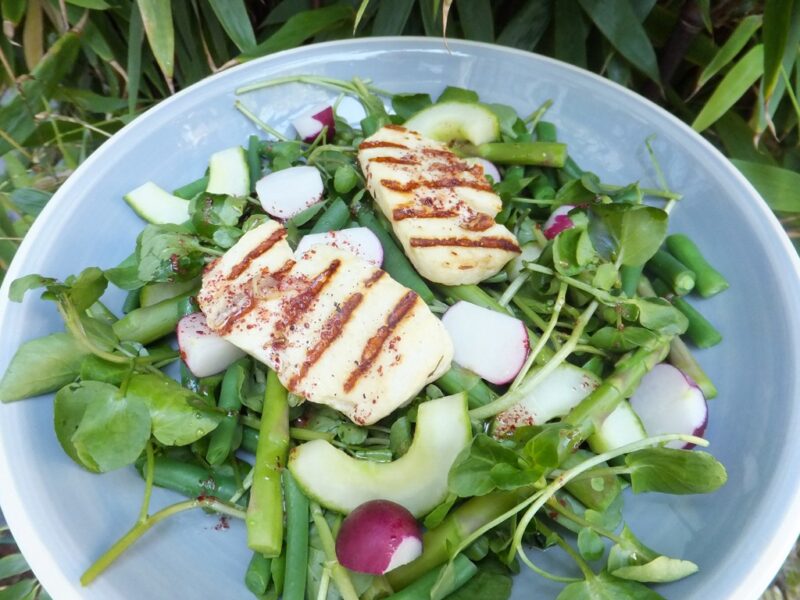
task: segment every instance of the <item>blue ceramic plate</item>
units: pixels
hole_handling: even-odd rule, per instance
[[[698,562],[702,571],[684,581],[657,589],[672,600],[756,599],[778,569],[800,530],[800,310],[800,263],[781,228],[761,198],[721,154],[671,115],[627,90],[571,66],[523,52],[487,45],[449,41],[449,53],[440,40],[392,38],[345,41],[308,47],[271,56],[209,78],[163,102],[117,134],[83,164],[54,197],[25,240],[0,291],[0,373],[22,341],[62,329],[54,308],[30,294],[22,305],[8,303],[8,284],[27,272],[64,277],[89,265],[112,266],[128,255],[143,224],[120,198],[147,179],[170,189],[201,176],[211,152],[244,142],[254,128],[233,107],[235,87],[267,78],[301,73],[369,78],[385,90],[439,93],[447,84],[476,89],[486,101],[506,103],[526,114],[548,98],[555,102],[548,113],[579,164],[610,182],[655,184],[643,141],[651,134],[669,185],[686,196],[674,212],[672,229],[689,233],[731,282],[730,292],[697,304],[726,336],[723,345],[697,354],[720,390],[711,406],[708,436],[713,453],[729,468],[729,482],[719,493],[700,497],[676,497],[653,494],[629,500],[625,514],[642,541],[661,552]],[[53,432],[51,396],[0,407],[0,501],[12,530],[37,576],[56,600],[249,598],[242,580],[249,557],[242,526],[219,529],[217,519],[197,511],[160,524],[88,589],[77,582],[81,572],[136,520],[143,484],[131,468],[97,477],[78,468],[61,450]],[[285,125],[294,114],[331,96],[325,90],[296,84],[247,95],[244,100],[264,121]],[[559,587],[528,572],[515,579],[514,598],[555,597]],[[555,554],[535,558],[554,569],[571,569]],[[154,509],[175,500],[171,494],[159,489],[153,496]]]

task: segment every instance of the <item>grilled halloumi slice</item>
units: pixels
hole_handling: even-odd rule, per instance
[[[358,157],[367,182],[367,187],[383,213],[389,220],[409,259],[420,274],[432,281],[448,285],[470,284],[479,282],[494,275],[510,260],[521,252],[514,235],[503,226],[495,223],[494,218],[502,208],[502,202],[485,178],[482,165],[471,165],[460,159],[443,144],[423,137],[417,133],[399,126],[387,125],[368,138],[359,146]]]
[[[453,352],[452,343],[440,320],[434,316],[417,294],[394,281],[388,274],[350,253],[329,246],[315,245],[295,261],[283,227],[272,220],[246,233],[241,239],[205,272],[198,301],[211,329],[276,371],[286,388],[310,401],[330,405],[360,425],[373,424],[413,398],[428,383],[440,377],[450,366]]]

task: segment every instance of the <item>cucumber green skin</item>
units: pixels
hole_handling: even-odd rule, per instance
[[[136,214],[149,223],[158,224],[181,224],[189,219],[189,202],[185,200],[172,195],[151,182],[149,182],[126,194],[123,198]]]
[[[500,126],[497,116],[488,108],[478,103],[457,102],[453,101],[434,104],[420,111],[407,120],[404,126],[421,134],[426,137],[443,142],[464,141],[477,145],[497,140],[500,136]]]
[[[143,307],[151,306],[165,300],[173,298],[193,290],[199,289],[200,283],[199,279],[193,280],[162,283],[150,283],[141,288],[140,293],[140,306]]]
[[[472,433],[468,412],[466,394],[460,393],[423,403],[419,408],[415,435],[407,454],[390,463],[380,463],[352,458],[323,440],[314,440],[294,448],[290,454],[288,466],[297,483],[306,495],[326,508],[347,514],[366,501],[377,499],[391,500],[405,507],[417,517],[425,515],[447,497],[447,479],[450,468],[458,453],[471,442]],[[447,447],[442,447],[446,440]]]

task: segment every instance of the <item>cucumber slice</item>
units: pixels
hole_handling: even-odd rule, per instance
[[[150,181],[124,195],[124,199],[138,215],[150,223],[157,224],[182,224],[190,218],[188,201],[174,196]]]
[[[159,283],[151,283],[147,284],[140,289],[140,294],[139,299],[141,307],[151,306],[165,300],[174,298],[185,293],[199,288],[201,283],[199,278],[186,281],[182,281]]]
[[[377,499],[386,499],[402,505],[418,518],[426,514],[446,499],[448,473],[453,462],[460,451],[470,443],[472,435],[467,406],[466,394],[460,393],[423,403],[419,406],[415,435],[409,450],[401,458],[389,463],[380,463],[353,458],[323,440],[315,440],[298,446],[291,452],[288,467],[298,484],[308,496],[327,508],[347,514],[365,502]]]
[[[426,137],[443,142],[460,141],[465,140],[475,145],[481,144],[499,139],[500,133],[500,126],[498,118],[489,108],[477,103],[453,102],[442,102],[430,106],[418,112],[404,123],[407,128],[416,131]]]
[[[242,147],[237,146],[211,154],[209,165],[209,178],[206,191],[210,193],[241,197],[247,196],[250,192],[250,175],[245,152]]]
[[[647,434],[638,416],[627,400],[623,401],[604,421],[600,429],[587,439],[590,448],[597,454],[611,451],[626,445],[646,438]]]
[[[571,364],[565,363],[559,366],[528,393],[524,395],[521,401],[495,417],[491,432],[496,438],[512,434],[517,427],[542,424],[552,419],[563,416],[600,385],[601,380],[592,373]],[[524,384],[519,389],[524,389]]]

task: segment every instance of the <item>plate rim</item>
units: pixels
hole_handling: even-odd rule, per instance
[[[746,191],[760,216],[776,235],[774,240],[788,261],[785,268],[794,272],[795,279],[800,283],[800,258],[773,212],[757,191],[744,176],[713,144],[667,110],[634,91],[592,72],[562,61],[532,52],[485,42],[449,38],[446,43],[441,38],[422,36],[381,36],[375,37],[337,40],[292,48],[251,60],[211,75],[163,100],[117,131],[86,159],[60,187],[37,218],[22,242],[8,269],[0,290],[0,315],[4,315],[10,302],[8,295],[11,282],[20,275],[21,268],[35,248],[35,241],[68,198],[71,190],[96,163],[101,161],[149,118],[154,118],[188,95],[223,78],[235,78],[237,73],[267,63],[306,53],[313,54],[333,47],[346,50],[349,45],[355,52],[389,42],[406,45],[390,50],[399,53],[426,49],[444,53],[460,52],[475,56],[470,50],[482,49],[515,55],[563,69],[619,93],[644,106],[659,113],[712,156],[741,189]],[[33,519],[25,509],[11,475],[12,467],[7,453],[0,451],[0,505],[17,544],[37,578],[56,600],[69,597],[79,598],[79,588],[58,567],[58,563],[37,535]],[[756,598],[771,582],[800,534],[800,484],[792,497],[788,499],[786,512],[775,528],[775,534],[736,589],[737,598]],[[6,318],[0,317],[0,331]]]

